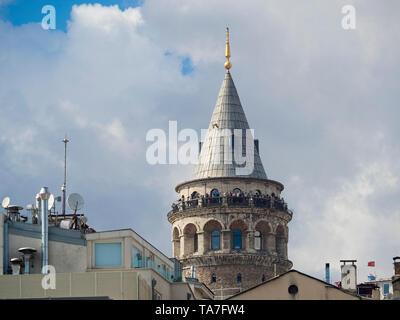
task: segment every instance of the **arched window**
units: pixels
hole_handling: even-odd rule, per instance
[[[216,282],[216,275],[214,274],[212,274],[211,278],[211,282],[214,283]]]
[[[266,281],[265,280],[265,275],[263,273],[262,278],[262,282]]]
[[[259,231],[255,231],[254,236],[254,246],[255,250],[261,250],[262,248],[262,238],[261,238],[262,236],[260,232]]]
[[[238,188],[235,188],[232,192],[234,195],[239,196],[241,192],[242,191]]]
[[[242,247],[242,232],[239,230],[234,230],[233,233],[233,248],[236,249],[241,249]]]
[[[196,232],[194,235],[194,252],[197,252],[198,250],[198,235]]]
[[[219,193],[218,189],[212,189],[210,193],[212,197],[219,197]]]
[[[242,281],[242,277],[240,273],[237,275],[237,283],[241,283]]]
[[[196,191],[195,191],[191,194],[191,198],[194,199],[200,198],[199,197],[199,193]]]
[[[215,204],[220,203],[221,198],[220,200],[219,196],[220,197],[218,189],[212,189],[210,193],[210,198],[211,196],[210,203]]]
[[[216,230],[213,230],[211,234],[211,246],[212,250],[219,250],[220,248],[220,231]]]

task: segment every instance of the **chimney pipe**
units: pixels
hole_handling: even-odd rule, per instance
[[[13,275],[19,275],[20,273],[21,264],[22,260],[19,258],[13,258],[9,261],[11,262],[12,272]]]
[[[30,272],[30,260],[32,256],[36,251],[36,248],[26,247],[25,248],[21,248],[17,250],[22,253],[23,253],[24,257],[24,266],[25,264],[24,272],[25,274],[29,274]]]
[[[41,211],[42,233],[42,271],[45,275],[44,267],[48,265],[48,211],[48,200],[50,196],[50,194],[48,191],[48,187],[43,187],[40,191],[39,196],[40,194],[41,204]]]
[[[400,276],[400,256],[397,256],[393,258],[394,264],[394,275],[396,276]]]
[[[329,285],[330,283],[330,264],[328,263],[326,263],[325,268],[325,280]]]

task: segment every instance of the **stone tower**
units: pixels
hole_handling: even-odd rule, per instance
[[[204,141],[201,145],[199,163],[191,180],[180,184],[175,188],[180,200],[172,205],[172,209],[168,214],[168,219],[172,226],[173,256],[183,264],[183,277],[194,277],[208,286],[214,293],[217,299],[222,299],[289,270],[293,266],[287,255],[288,231],[287,223],[292,219],[292,213],[280,196],[284,187],[281,183],[268,179],[259,155],[258,140],[253,140],[251,134],[246,133],[249,126],[230,72],[231,65],[230,59],[229,35],[227,30],[226,56],[228,60],[225,64],[226,72]],[[246,174],[238,174],[238,168],[243,168],[244,164],[236,159],[237,148],[242,151],[242,157],[249,148],[254,155],[251,160],[253,169]],[[238,138],[235,132],[243,132],[242,138]]]

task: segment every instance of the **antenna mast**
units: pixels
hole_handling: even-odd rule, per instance
[[[66,137],[62,140],[64,144],[64,183],[61,189],[62,191],[62,215],[65,216],[65,212],[66,194],[66,158],[67,144],[69,141]]]

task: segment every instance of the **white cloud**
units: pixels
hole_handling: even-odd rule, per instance
[[[322,274],[324,261],[334,263],[335,269],[339,268],[339,259],[359,259],[359,273],[360,279],[366,279],[367,273],[366,262],[370,260],[381,259],[383,255],[381,251],[383,244],[386,250],[394,252],[400,240],[400,235],[397,231],[400,227],[400,210],[395,207],[377,210],[370,204],[378,201],[386,194],[398,189],[398,173],[390,164],[382,162],[376,162],[366,165],[362,165],[355,174],[342,182],[336,191],[328,191],[328,196],[320,197],[311,191],[310,197],[304,200],[310,202],[310,206],[300,205],[296,210],[301,212],[310,211],[306,216],[298,217],[291,254],[298,267],[306,268]],[[386,271],[382,276],[391,277],[390,272]]]
[[[399,169],[398,82],[400,72],[397,12],[400,4],[394,1],[384,6],[374,1],[287,1],[260,0],[251,2],[172,0],[147,0],[142,8],[120,10],[117,6],[84,5],[74,6],[67,32],[46,32],[37,23],[17,27],[0,20],[0,153],[1,193],[6,195],[13,191],[21,203],[28,202],[44,183],[57,193],[62,183],[63,147],[61,140],[66,132],[71,141],[68,147],[68,189],[84,195],[89,222],[99,229],[133,228],[167,253],[171,251],[169,242],[170,232],[166,217],[176,184],[191,178],[191,169],[183,166],[150,166],[145,162],[146,132],[153,127],[167,130],[168,120],[178,120],[179,128],[204,128],[208,125],[224,72],[225,26],[231,30],[232,74],[248,119],[260,141],[261,156],[269,178],[285,183],[284,196],[296,213],[290,227],[289,256],[300,270],[321,276],[326,259],[338,266],[340,258],[357,257],[361,264],[375,256],[382,274],[391,275],[391,257],[398,254],[398,223]],[[353,3],[357,6],[357,28],[354,32],[341,29],[341,6]],[[182,56],[189,56],[195,65],[195,73],[185,77],[180,73]],[[156,236],[153,231],[161,219],[165,219]]]

